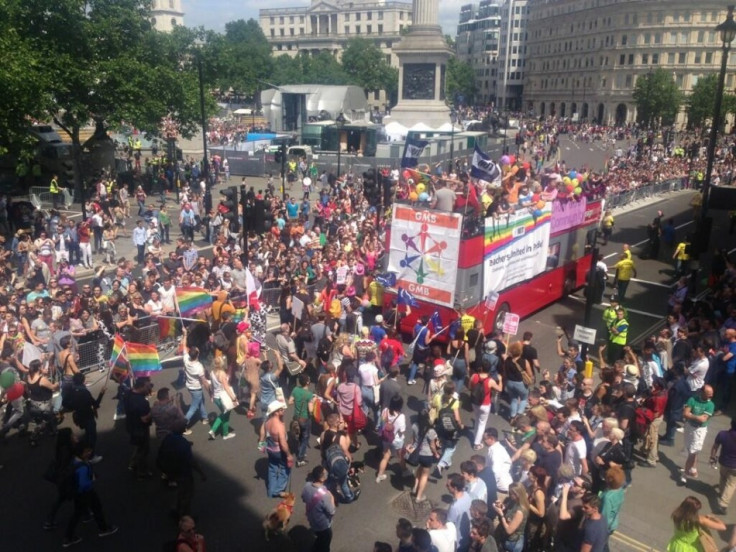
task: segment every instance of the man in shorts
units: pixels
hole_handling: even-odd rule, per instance
[[[689,398],[684,407],[683,418],[685,425],[685,448],[688,454],[685,466],[682,470],[680,482],[687,485],[687,477],[697,478],[698,473],[695,467],[698,453],[702,450],[707,431],[708,422],[714,411],[714,404],[711,400],[713,396],[713,388],[709,385],[704,385],[699,392]]]

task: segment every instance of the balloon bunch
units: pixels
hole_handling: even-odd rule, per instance
[[[577,200],[579,200],[583,192],[582,185],[588,178],[588,173],[579,173],[572,169],[562,180],[564,186],[566,191],[566,196],[569,197],[573,196]]]
[[[415,169],[405,169],[402,173],[402,179],[406,186],[405,188],[408,192],[407,197],[412,203],[419,202],[429,202],[429,194],[428,192],[430,180],[430,175],[426,173],[429,171],[429,167],[425,165],[421,165]]]

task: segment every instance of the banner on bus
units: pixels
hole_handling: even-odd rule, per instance
[[[423,300],[450,307],[454,306],[455,289],[462,224],[462,215],[453,213],[417,208],[406,205],[394,204],[393,209],[388,271],[397,274],[396,286],[403,288],[418,300]]]
[[[572,199],[564,201],[556,201],[552,203],[552,212],[551,231],[552,235],[562,232],[581,226],[586,226],[592,223],[597,223],[601,217],[601,201],[588,202],[585,197],[580,197],[579,200]]]
[[[522,209],[514,213],[497,217],[487,217],[485,223],[484,286],[484,293],[487,294],[491,291],[500,292],[508,287],[531,278],[543,272],[547,264],[552,212],[548,203],[543,209]]]

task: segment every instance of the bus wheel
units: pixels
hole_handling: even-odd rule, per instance
[[[511,312],[510,307],[508,303],[502,303],[496,310],[493,327],[494,330],[503,333],[503,328],[504,320],[506,313]]]

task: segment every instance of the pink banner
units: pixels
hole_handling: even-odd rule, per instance
[[[586,219],[587,200],[582,196],[579,201],[573,200],[558,200],[554,201],[552,206],[551,229],[551,235],[568,230],[584,223]]]

